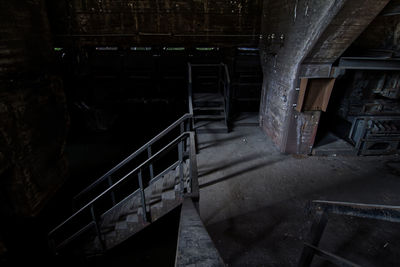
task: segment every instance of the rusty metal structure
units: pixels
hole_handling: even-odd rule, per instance
[[[247,112],[258,115],[258,124],[281,153],[312,155],[324,127],[353,146],[354,156],[398,155],[400,145],[400,0],[294,0],[290,1],[258,0],[44,0],[19,1],[3,0],[0,4],[0,157],[0,212],[6,218],[27,220],[40,214],[68,180],[68,141],[91,142],[94,134],[114,136],[116,130],[126,134],[116,137],[125,147],[117,149],[121,153],[135,151],[97,180],[78,181],[74,186],[87,188],[74,197],[74,213],[49,233],[52,248],[56,253],[82,252],[93,255],[110,250],[178,208],[182,207],[177,251],[176,266],[195,264],[198,255],[191,250],[209,244],[208,249],[201,250],[200,260],[206,265],[222,266],[223,262],[204,228],[198,213],[199,190],[196,157],[196,134],[234,132],[234,121]],[[309,266],[315,254],[343,266],[357,266],[317,247],[329,213],[340,214],[398,222],[398,207],[315,201],[320,218],[310,244],[306,244],[300,266]],[[126,145],[134,136],[136,145],[155,133],[155,137],[138,149]],[[12,220],[5,220],[5,229],[12,226]],[[200,229],[194,236],[187,235],[194,229]],[[183,114],[181,118],[171,124],[171,120]]]

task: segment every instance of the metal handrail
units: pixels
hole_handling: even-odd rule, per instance
[[[193,118],[193,111],[184,115],[179,119],[173,123],[160,133],[133,153],[123,160],[118,164],[86,188],[79,193],[73,197],[73,201],[75,201],[82,196],[94,188],[99,184],[107,179],[114,173],[126,164],[145,151],[149,149],[152,145],[163,137],[177,127],[187,120]]]
[[[230,109],[231,97],[230,89],[231,87],[231,80],[228,67],[225,63],[213,64],[193,64],[189,62],[188,65],[188,76],[189,74],[188,80],[189,102],[189,110],[190,114],[193,114],[193,92],[192,71],[192,67],[219,67],[219,79],[218,83],[222,83],[223,85],[224,108],[225,116],[225,123],[229,130]],[[192,126],[194,129],[194,122],[192,119]]]
[[[371,204],[357,203],[343,202],[331,201],[315,200],[311,202],[317,210],[321,210],[328,213],[364,218],[374,219],[392,222],[400,223],[400,206],[382,205]]]
[[[59,249],[65,246],[70,242],[75,239],[83,233],[92,228],[95,224],[96,223],[92,221],[82,228],[65,240],[59,244],[56,248],[57,249]]]
[[[224,63],[214,64],[193,64],[189,62],[188,65],[188,81],[189,103],[189,110],[190,114],[193,114],[193,95],[192,72],[192,67],[218,67],[220,68],[219,77],[219,82],[223,83],[224,88],[223,92],[224,96],[224,109],[226,116],[225,120],[225,124],[229,127],[230,109],[230,100],[231,96],[230,92],[231,82],[228,66]],[[223,74],[224,79],[220,78]],[[192,119],[193,126],[194,128],[194,123]],[[221,73],[221,69],[222,67],[222,71]]]
[[[51,231],[49,232],[48,236],[52,235],[58,230],[74,218],[80,214],[87,209],[93,206],[95,202],[108,193],[111,193],[115,187],[116,187],[124,181],[130,176],[135,173],[139,171],[148,165],[150,165],[153,160],[162,154],[163,154],[169,151],[172,147],[173,146],[179,143],[181,140],[190,136],[190,132],[185,132],[182,134],[177,138],[172,141],[161,150],[159,151],[126,175],[115,183],[100,194],[88,203],[83,207],[79,209],[79,210],[69,217],[63,222],[56,227]]]
[[[99,217],[103,217],[109,213],[114,209],[118,207],[123,204],[123,202],[127,201],[129,199],[134,195],[138,193],[139,193],[140,189],[139,187],[138,189],[134,191],[123,199],[117,203],[112,207],[106,211],[102,213],[103,214]],[[155,177],[149,181],[149,185],[150,185],[158,180],[162,177],[168,172],[175,168],[179,165],[179,161],[177,161],[160,173]]]
[[[66,245],[90,229],[94,227],[103,248],[106,249],[105,244],[100,231],[99,221],[106,214],[117,207],[129,197],[134,194],[141,193],[142,204],[144,209],[144,220],[147,221],[146,214],[146,202],[144,194],[144,188],[142,176],[142,170],[147,167],[150,171],[150,178],[149,185],[153,182],[158,179],[174,166],[179,166],[181,189],[181,193],[186,197],[191,197],[194,201],[198,201],[199,197],[199,190],[197,176],[196,149],[195,144],[195,133],[191,132],[193,129],[193,113],[192,90],[189,90],[189,112],[173,123],[160,133],[148,142],[126,158],[74,197],[73,199],[76,200],[94,188],[99,184],[107,179],[109,182],[109,187],[99,194],[57,226],[48,233],[49,242],[55,246],[52,247],[56,250]],[[55,244],[56,239],[55,234],[74,219],[90,210],[92,221],[72,234],[61,240],[56,247]],[[178,161],[154,177],[153,170],[153,161],[169,151],[176,146],[178,144]],[[135,190],[126,197],[116,203],[114,194],[114,190],[124,182],[128,180],[134,174],[138,174],[139,188]],[[113,184],[110,177],[113,174],[140,154],[147,150],[148,154],[148,159],[126,174]],[[179,126],[181,134],[153,155],[151,151],[151,146],[160,139]],[[188,144],[190,147],[189,155],[190,163],[190,192],[185,192],[185,188],[183,184],[183,168],[184,152]],[[112,200],[112,206],[99,216],[96,216],[94,208],[98,201],[107,194],[111,194]],[[189,85],[192,86],[192,79],[191,66],[189,62]]]
[[[310,207],[315,211],[313,220],[308,239],[305,243],[297,266],[301,267],[304,266],[310,266],[316,254],[326,260],[339,266],[360,266],[334,254],[321,249],[319,246],[328,222],[328,215],[331,214],[378,220],[396,223],[400,223],[400,206],[378,205],[373,204],[355,203],[319,200],[313,200]]]

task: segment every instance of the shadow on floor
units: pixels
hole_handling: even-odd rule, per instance
[[[221,182],[241,175],[258,169],[265,168],[266,166],[274,164],[282,161],[282,159],[278,159],[276,160],[272,160],[270,161],[253,164],[251,164],[251,165],[236,171],[228,175],[226,175],[222,177],[214,179],[211,181],[203,183],[200,182],[200,188],[202,188],[216,184]],[[208,174],[227,168],[237,163],[243,163],[244,161],[243,160],[235,163],[230,162],[228,165],[206,172],[206,174]],[[246,159],[248,160],[246,161],[251,161],[251,157]]]
[[[214,147],[222,144],[223,143],[230,141],[237,140],[237,139],[241,139],[244,136],[230,136],[232,137],[228,137],[219,139],[215,139],[207,141],[197,142],[197,148],[198,150],[202,150],[206,149],[210,147]]]
[[[248,162],[253,161],[259,158],[261,156],[257,154],[252,154],[254,155],[249,155],[244,158],[237,159],[231,160],[233,159],[214,162],[213,161],[212,166],[216,166],[213,168],[209,168],[206,170],[201,170],[201,168],[198,172],[198,177],[203,177],[219,171],[221,171],[228,168],[236,166],[240,164],[245,164]]]
[[[268,206],[221,221],[207,226],[208,231],[225,262],[230,266],[296,266],[303,247],[303,242],[307,239],[311,225],[313,212],[308,209],[311,200],[318,199],[341,200],[359,202],[367,200],[371,203],[387,205],[394,205],[400,203],[399,189],[393,186],[398,182],[396,177],[392,176],[380,181],[372,174],[364,179],[353,180],[348,182],[344,181],[329,187],[319,189],[274,203]],[[343,257],[363,266],[397,266],[400,261],[400,245],[398,241],[400,237],[399,224],[368,219],[364,219],[345,216],[331,215],[320,245],[323,249]],[[316,258],[312,266],[332,266]],[[392,191],[390,198],[386,195],[388,191]]]

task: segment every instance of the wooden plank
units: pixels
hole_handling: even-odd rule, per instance
[[[301,81],[299,95],[297,104],[296,109],[299,112],[303,111],[302,110],[303,104],[308,82],[308,78],[301,78]]]
[[[296,108],[296,110],[300,112],[305,111],[322,111],[326,112],[335,81],[335,78],[320,78],[312,79],[302,78],[301,83],[298,101]]]

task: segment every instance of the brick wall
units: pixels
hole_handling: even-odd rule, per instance
[[[74,43],[80,45],[104,45],[108,44],[125,45],[128,41],[132,44],[209,44],[227,45],[238,44],[257,44],[261,18],[260,16],[262,0],[237,0],[233,1],[211,0],[167,0],[163,1],[145,0],[123,0],[119,1],[105,0],[76,0],[68,1],[69,5],[65,5],[60,1],[49,0],[48,5],[51,23],[56,40],[62,44],[68,41],[68,35],[74,36]]]

